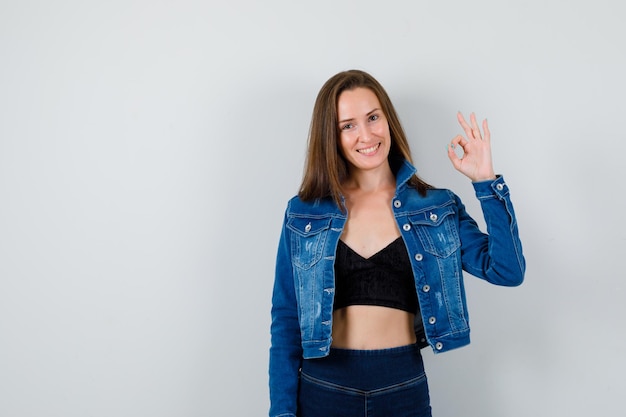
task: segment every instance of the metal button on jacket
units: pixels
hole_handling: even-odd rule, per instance
[[[431,316],[428,321],[429,321],[429,325],[430,323],[431,325],[436,323],[436,318],[433,316]]]
[[[311,230],[312,226],[311,223],[308,223],[305,227],[305,232],[309,233],[308,232]]]
[[[505,186],[501,183],[498,183],[496,186],[497,190],[502,191],[504,187]]]
[[[393,202],[395,208],[400,208],[402,204],[400,200],[395,200],[394,203]]]
[[[424,285],[422,288],[423,291],[425,292],[429,292],[430,290],[430,286],[428,285]]]
[[[423,255],[420,253],[417,254],[413,257],[418,261],[422,261],[423,259]]]
[[[431,213],[430,218],[430,220],[434,222],[437,221],[438,217],[437,214],[433,213]]]
[[[439,350],[443,349],[443,344],[441,342],[437,342],[435,346],[436,349]]]
[[[411,229],[411,225],[407,223],[408,224],[404,224],[403,226],[403,230],[405,231],[409,231]]]

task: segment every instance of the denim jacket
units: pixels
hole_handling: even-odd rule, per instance
[[[406,183],[416,171],[406,160],[396,175],[396,193],[391,202],[395,218],[411,260],[420,309],[415,325],[417,340],[422,346],[430,345],[436,354],[469,344],[469,326],[462,270],[496,285],[515,286],[522,283],[525,270],[525,264],[515,216],[507,185],[500,175],[496,180],[473,183],[476,195],[481,204],[488,234],[481,232],[476,223],[468,214],[458,196],[448,190],[430,189],[424,197]],[[337,244],[346,222],[346,215],[331,198],[305,203],[295,196],[288,203],[278,249],[271,315],[270,384],[270,417],[296,416],[298,376],[302,359],[319,358],[328,355],[331,343],[334,290],[334,263]]]

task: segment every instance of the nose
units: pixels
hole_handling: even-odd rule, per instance
[[[372,132],[371,127],[367,124],[360,126],[360,130],[359,139],[362,142],[370,142],[372,139]]]

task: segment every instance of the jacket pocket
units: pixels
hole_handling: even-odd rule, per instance
[[[287,227],[292,232],[291,247],[292,261],[297,268],[308,269],[315,265],[322,258],[324,245],[328,233],[327,232],[330,226],[331,218],[316,219],[296,217],[288,218]]]
[[[438,207],[410,216],[409,219],[421,242],[424,248],[427,252],[436,256],[444,258],[449,256],[453,253],[458,250],[461,244],[458,231],[456,225],[454,208],[451,206]]]

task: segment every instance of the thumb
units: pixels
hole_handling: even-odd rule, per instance
[[[460,170],[462,162],[461,158],[456,154],[455,149],[456,148],[454,144],[448,144],[447,146],[448,156],[452,164],[456,170]]]

